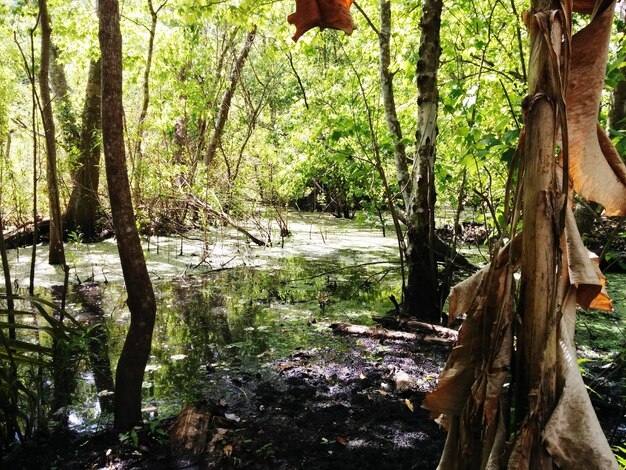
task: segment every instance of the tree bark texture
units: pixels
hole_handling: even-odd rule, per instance
[[[254,26],[247,36],[243,47],[233,66],[230,77],[230,84],[223,94],[213,133],[212,133],[207,150],[205,161],[207,165],[211,164],[213,160],[221,139],[222,134],[228,117],[233,96],[237,86],[244,65],[253,44],[258,28]]]
[[[39,78],[42,112],[42,118],[45,136],[47,156],[47,184],[51,226],[50,235],[49,264],[54,265],[65,265],[65,260],[63,241],[63,233],[61,212],[59,196],[56,163],[56,142],[55,129],[49,83],[51,40],[51,27],[46,0],[39,0],[41,31],[41,53]]]
[[[425,0],[420,26],[422,30],[420,39],[419,58],[417,66],[418,94],[418,128],[416,134],[417,153],[411,175],[412,185],[407,208],[407,254],[408,280],[404,295],[403,310],[408,314],[433,323],[440,322],[441,301],[438,291],[437,268],[434,255],[434,209],[435,205],[434,166],[436,151],[438,100],[437,75],[441,51],[440,40],[441,15],[443,4],[442,0]]]
[[[80,141],[80,130],[71,102],[71,93],[67,81],[63,64],[61,63],[59,49],[53,44],[51,44],[50,81],[51,87],[55,96],[56,105],[56,114],[62,130],[65,144],[67,151],[70,155],[77,155]]]
[[[147,270],[135,222],[126,163],[123,129],[122,78],[122,41],[119,23],[119,0],[100,0],[100,25],[99,34],[102,62],[102,126],[107,178],[112,215],[119,253],[128,296],[127,302],[131,317],[129,328],[116,371],[114,426],[118,431],[125,431],[141,421],[142,380],[150,351],[156,310],[155,296]]]
[[[406,153],[401,126],[397,115],[393,85],[393,74],[389,70],[391,59],[390,45],[392,25],[390,0],[380,0],[380,9],[381,27],[378,35],[379,39],[380,56],[379,61],[379,70],[387,127],[389,133],[393,139],[396,170],[398,183],[405,207],[408,207],[411,191],[411,182]]]
[[[96,234],[96,221],[99,204],[98,191],[100,176],[100,166],[101,142],[99,136],[102,127],[101,116],[101,104],[102,100],[101,87],[101,58],[90,61],[89,72],[82,117],[82,125],[80,131],[79,153],[76,170],[73,176],[73,186],[66,214],[66,221],[68,228],[80,231],[86,240],[92,239]]]

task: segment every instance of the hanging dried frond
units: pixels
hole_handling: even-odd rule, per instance
[[[604,83],[615,1],[604,1],[600,2],[598,10],[589,25],[574,35],[572,43],[572,62],[570,78],[567,94],[570,153],[570,173],[576,192],[589,200],[597,202],[604,206],[606,215],[613,216],[626,216],[626,167],[605,132],[598,124],[598,111]]]
[[[603,130],[596,124],[600,95],[603,85],[614,1],[574,2],[565,0],[553,3],[552,9],[537,11],[530,19],[532,49],[529,79],[529,94],[524,112],[527,119],[526,143],[519,147],[524,176],[524,194],[515,201],[509,213],[524,213],[524,232],[511,235],[512,241],[494,257],[491,264],[452,289],[449,301],[451,321],[463,314],[467,315],[436,391],[427,395],[423,405],[449,432],[439,469],[533,469],[572,468],[617,469],[617,464],[595,415],[578,367],[574,337],[576,306],[612,310],[596,257],[585,249],[572,213],[572,189],[604,205],[608,214],[626,214],[626,168]],[[571,11],[594,13],[590,24],[571,39]],[[522,267],[520,304],[516,314],[516,284],[513,274]],[[561,150],[560,169],[550,156],[558,145]],[[509,411],[515,405],[515,418]]]

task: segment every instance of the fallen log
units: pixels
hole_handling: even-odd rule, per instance
[[[201,457],[207,449],[207,440],[209,424],[211,419],[211,412],[207,409],[197,409],[190,405],[186,405],[176,419],[169,432],[171,446],[180,453],[182,459],[188,459],[193,462]]]
[[[420,332],[429,333],[441,338],[448,338],[454,341],[458,338],[458,331],[448,327],[395,316],[386,316],[382,317],[376,317],[372,319],[376,322],[389,329],[413,332]]]
[[[7,249],[12,249],[32,245],[34,240],[34,222],[29,221],[4,234],[5,245]],[[38,233],[38,242],[49,240],[50,219],[43,220],[39,219],[37,223]]]
[[[418,341],[436,343],[445,343],[443,344],[453,343],[457,339],[436,336],[434,335],[424,335],[416,333],[404,331],[390,330],[383,328],[374,326],[356,325],[344,322],[331,324],[330,327],[336,334],[341,334],[363,336],[378,339],[414,341]]]

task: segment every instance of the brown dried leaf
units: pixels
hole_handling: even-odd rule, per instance
[[[559,382],[565,383],[558,402],[543,432],[544,443],[558,468],[578,468],[604,470],[617,470],[618,466],[597,419],[582,378],[578,369],[578,363],[576,359],[576,350],[573,340],[575,327],[576,305],[576,289],[572,286],[565,302],[560,328],[561,332],[559,363]]]
[[[606,282],[604,277],[599,268],[599,260],[597,256],[586,249],[578,231],[572,210],[569,205],[566,210],[566,224],[565,233],[570,285],[576,287],[576,299],[578,304],[585,309],[592,308],[608,311],[613,310],[611,301],[604,287]]]
[[[319,27],[322,29],[329,28],[341,30],[350,35],[356,29],[349,11],[354,0],[296,0],[296,12],[288,16],[288,23],[296,25],[296,33],[292,38],[295,42],[304,34],[312,28]]]
[[[481,356],[482,332],[479,319],[475,318],[474,311],[470,311],[459,333],[457,344],[452,350],[442,373],[436,390],[426,394],[422,407],[431,411],[431,417],[436,418],[443,414],[453,416],[460,415],[471,392],[471,388],[476,376],[476,367],[480,366]]]
[[[607,215],[626,216],[626,167],[603,130],[598,128],[597,117],[604,82],[611,28],[615,2],[604,0],[590,24],[573,36],[572,43],[572,60],[567,98],[569,149],[569,172],[576,191],[584,197],[603,205]]]

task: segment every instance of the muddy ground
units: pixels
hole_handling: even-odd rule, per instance
[[[22,450],[3,462],[6,469],[287,469],[435,469],[444,444],[445,434],[420,406],[426,392],[435,387],[437,377],[449,352],[450,346],[352,337],[352,347],[345,351],[328,348],[296,351],[287,357],[267,362],[257,370],[235,365],[219,378],[224,394],[195,405],[195,410],[210,412],[210,421],[202,454],[187,453],[172,449],[165,436],[174,420],[165,420],[152,430],[148,425],[137,432],[136,442],[128,435],[121,439],[109,432],[87,437],[66,433],[26,444]],[[613,435],[621,421],[624,406],[612,397],[597,394],[594,400],[608,437],[623,438]],[[597,390],[619,394],[619,388],[603,389],[601,383],[596,382]]]
[[[133,468],[156,469],[184,468],[317,469],[435,469],[446,436],[420,407],[425,392],[432,389],[449,350],[446,346],[412,344],[402,341],[383,341],[366,338],[352,338],[355,347],[342,353],[329,348],[297,351],[287,357],[266,363],[260,372],[232,369],[222,380],[238,392],[215,398],[205,405],[213,413],[206,441],[209,451],[197,457],[170,452],[169,446],[153,438],[172,423],[164,421],[156,432],[144,429],[138,433],[138,447],[129,440],[122,445],[118,437],[106,432],[89,438],[66,434],[48,440],[26,444],[23,450],[4,462],[7,469],[55,468],[70,469],[104,468],[127,469]]]

